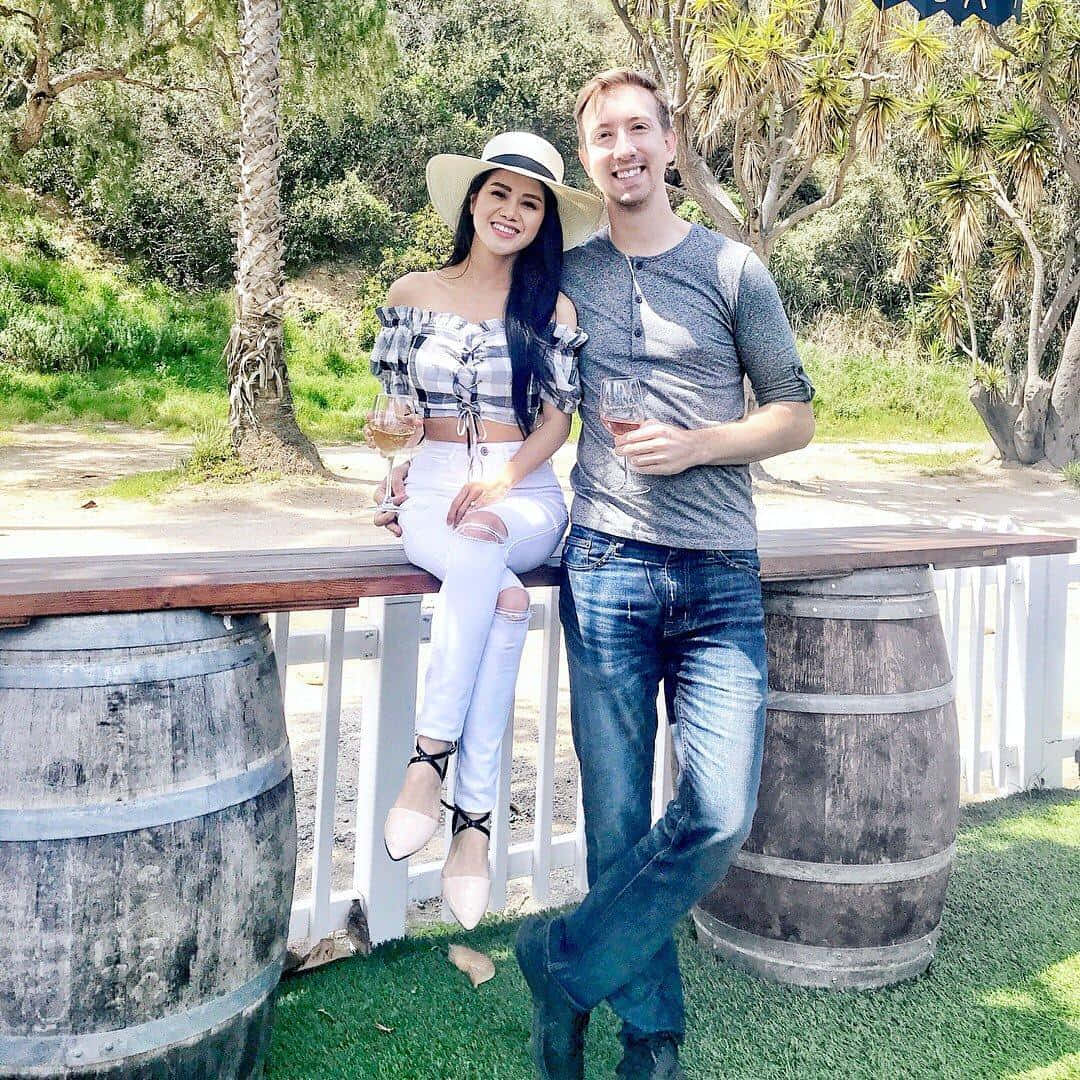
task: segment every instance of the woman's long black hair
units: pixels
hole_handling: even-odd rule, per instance
[[[563,265],[563,235],[555,195],[546,184],[542,184],[544,195],[544,215],[538,234],[528,246],[518,253],[513,265],[504,316],[504,323],[512,370],[512,404],[518,424],[526,437],[532,427],[527,398],[531,378],[541,378],[542,344],[548,326],[554,317]],[[463,201],[454,238],[453,249],[442,270],[458,266],[468,259],[475,235],[471,202],[495,169],[491,169],[474,178]]]

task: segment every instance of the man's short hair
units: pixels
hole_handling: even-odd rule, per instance
[[[658,118],[663,130],[668,131],[672,128],[670,108],[666,95],[654,78],[645,72],[629,68],[616,68],[599,73],[587,82],[579,91],[574,112],[577,129],[579,144],[584,143],[583,114],[588,106],[598,95],[602,95],[622,86],[635,86],[650,92],[654,99]]]

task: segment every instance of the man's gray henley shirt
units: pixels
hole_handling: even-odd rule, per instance
[[[750,248],[695,224],[683,240],[660,255],[628,257],[616,249],[606,229],[565,255],[563,289],[576,306],[581,327],[590,335],[580,355],[582,430],[571,480],[574,493],[571,522],[614,535],[674,547],[697,549],[753,549],[758,544],[748,465],[698,465],[674,476],[644,476],[646,494],[622,492],[622,463],[599,417],[600,385],[604,378],[635,376],[643,383],[646,417],[690,429],[737,420],[744,416],[743,375],[748,376],[758,402],[810,401],[814,391],[797,354],[794,338],[771,275]]]

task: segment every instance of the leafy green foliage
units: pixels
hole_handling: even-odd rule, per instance
[[[398,67],[387,82],[372,115],[348,113],[337,127],[299,110],[286,131],[283,182],[285,194],[327,184],[353,171],[397,210],[411,214],[427,204],[423,169],[429,157],[439,152],[476,154],[488,137],[502,130],[526,129],[545,136],[559,148],[575,183],[584,179],[574,153],[577,140],[571,113],[577,90],[588,77],[613,62],[589,18],[544,4],[523,5],[513,0],[404,0],[395,7],[401,54]]]
[[[222,356],[232,320],[231,297],[226,293],[192,295],[100,262],[91,248],[66,238],[16,201],[0,196],[0,353],[0,427],[21,422],[80,423],[114,421],[200,435],[224,426],[227,411],[226,380]],[[362,430],[364,414],[379,385],[368,371],[367,353],[337,315],[325,313],[305,322],[287,318],[285,326],[293,393],[300,422],[312,437],[325,440],[356,439]],[[44,256],[37,249],[42,241],[68,252],[63,260]],[[25,234],[37,238],[33,243],[18,239]]]
[[[297,267],[331,254],[351,254],[363,256],[370,265],[377,262],[382,249],[394,241],[397,228],[396,218],[388,205],[371,193],[355,173],[351,173],[341,180],[330,183],[297,199],[289,206],[286,224],[286,259],[292,266]]]
[[[847,311],[857,307],[874,307],[890,315],[899,315],[905,300],[905,290],[892,280],[889,272],[894,262],[893,245],[905,213],[902,186],[892,172],[877,166],[863,166],[856,172],[836,206],[820,212],[780,239],[769,264],[794,325],[805,326],[824,310]]]
[[[39,189],[64,196],[78,213],[90,236],[109,250],[139,263],[150,274],[178,287],[193,288],[224,285],[231,279],[234,254],[232,227],[236,199],[237,135],[214,108],[188,98],[168,99],[145,92],[132,94],[105,87],[90,97],[87,107],[71,114],[61,128],[25,157],[24,167]]]

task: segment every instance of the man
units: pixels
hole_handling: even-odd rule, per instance
[[[759,782],[767,683],[763,616],[748,463],[802,447],[813,437],[812,388],[802,369],[789,325],[768,271],[747,247],[682,220],[671,210],[663,180],[676,151],[667,104],[651,77],[618,69],[595,77],[581,90],[576,109],[581,163],[605,198],[610,227],[567,255],[563,283],[589,336],[580,358],[582,428],[572,482],[574,495],[560,603],[570,674],[572,728],[581,771],[590,891],[576,911],[551,920],[527,919],[517,937],[516,954],[533,996],[533,1055],[541,1078],[582,1078],[584,1033],[590,1010],[605,999],[622,1021],[620,1076],[681,1078],[677,1052],[686,1028],[673,930],[693,905],[719,881],[750,830]],[[650,803],[657,692],[662,679],[681,772],[677,791],[660,822],[651,827]],[[599,417],[601,382],[610,377],[637,377],[644,388],[646,423],[612,442]],[[759,407],[744,417],[743,375],[749,376]],[[624,483],[621,456],[629,460],[635,485]]]
[[[552,919],[529,918],[518,933],[516,952],[533,997],[533,1057],[539,1076],[552,1080],[584,1077],[584,1034],[590,1011],[605,999],[622,1021],[620,1077],[678,1078],[685,1017],[673,931],[690,907],[718,882],[749,831],[755,807],[763,742],[766,692],[764,626],[748,463],[806,446],[813,434],[812,395],[772,278],[748,248],[676,217],[668,201],[663,176],[676,151],[666,100],[649,76],[623,69],[600,74],[583,87],[576,106],[580,161],[605,198],[610,227],[566,255],[563,285],[590,337],[581,354],[582,422],[560,601],[570,671],[572,728],[581,771],[590,891],[575,912]],[[651,828],[651,776],[657,724],[656,696],[662,680],[681,771],[677,792],[661,820]],[[609,377],[637,377],[644,388],[646,423],[612,443],[599,418],[601,382]],[[760,407],[744,417],[743,375],[748,376]],[[624,483],[624,456],[635,484]]]

